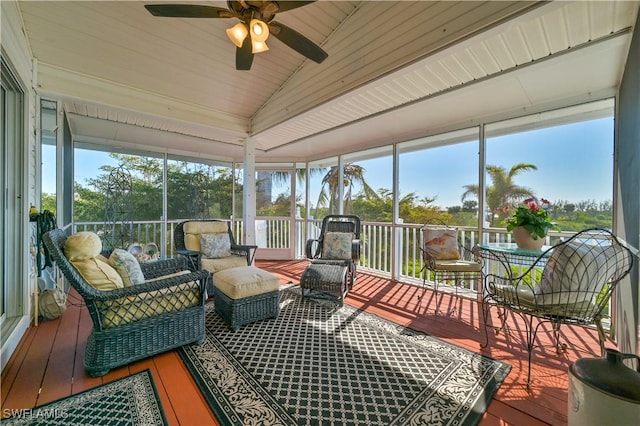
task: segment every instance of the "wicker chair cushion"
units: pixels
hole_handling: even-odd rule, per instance
[[[590,303],[595,302],[595,298],[616,271],[616,256],[622,249],[618,246],[604,247],[574,242],[556,248],[545,266],[540,283],[536,290],[536,300],[539,304],[546,305],[573,303]]]
[[[211,234],[208,233],[204,234],[200,234],[200,244],[203,257],[216,259],[231,256],[231,242],[228,233]]]
[[[242,267],[227,269],[214,274],[214,286],[230,298],[233,299],[241,299],[265,293],[279,290],[279,278],[265,271],[253,266]]]
[[[99,290],[106,291],[113,290],[124,287],[122,279],[116,270],[107,263],[102,261],[99,257],[72,261],[70,262],[89,285]]]
[[[457,229],[452,227],[432,225],[426,225],[423,229],[424,250],[427,255],[438,260],[455,260],[460,259],[460,253],[458,248]]]
[[[92,232],[79,232],[68,237],[63,248],[63,252],[69,261],[82,260],[91,259],[99,255],[102,250],[102,243],[99,236]]]
[[[138,261],[134,255],[127,251],[122,249],[114,249],[109,258],[109,264],[114,267],[122,279],[124,286],[128,286],[143,283],[145,278]]]
[[[231,256],[223,258],[215,259],[201,258],[201,268],[212,273],[217,273],[217,272],[232,268],[247,266],[247,261],[245,256]]]
[[[185,234],[192,234],[219,233],[228,233],[228,223],[224,221],[191,221],[185,223],[183,229]]]
[[[327,259],[348,260],[352,259],[352,242],[355,237],[355,234],[350,232],[326,232],[323,238],[323,247],[322,258]]]
[[[201,234],[220,234],[228,236],[228,226],[227,222],[221,221],[191,221],[189,222],[185,222],[183,227],[184,235],[184,245],[186,249],[195,251],[202,252],[201,241]]]
[[[102,322],[105,328],[111,328],[168,313],[172,313],[181,311],[189,307],[200,305],[198,282],[193,282],[185,283],[175,286],[170,289],[159,290],[102,302],[98,301],[95,303],[102,314]],[[156,278],[159,279],[167,278],[168,276]]]

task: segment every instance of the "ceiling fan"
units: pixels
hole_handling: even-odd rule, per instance
[[[273,21],[276,13],[283,12],[307,5],[316,1],[279,1],[267,0],[263,1],[241,0],[237,1],[227,0],[228,9],[213,6],[181,4],[161,4],[145,5],[146,9],[153,15],[163,17],[198,18],[236,18],[242,21],[227,30],[227,34],[232,42],[237,46],[236,53],[236,70],[250,70],[254,54],[268,50],[266,40],[271,33],[275,37],[294,50],[317,63],[321,63],[328,55],[323,49],[301,34],[289,27],[279,22]]]

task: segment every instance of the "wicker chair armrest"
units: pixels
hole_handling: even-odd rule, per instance
[[[180,249],[175,251],[178,255],[183,256],[187,259],[188,264],[188,268],[193,271],[201,269],[201,253],[197,251],[185,249]]]
[[[353,261],[358,262],[360,258],[360,241],[359,239],[356,239],[352,240],[352,259]]]
[[[155,278],[176,272],[188,269],[188,263],[186,258],[179,257],[173,258],[154,261],[146,262],[140,264],[141,269],[146,279]]]
[[[246,256],[247,264],[250,265],[253,263],[253,259],[258,246],[256,245],[245,245],[231,244],[231,250],[232,254],[237,255],[242,255]]]
[[[306,258],[311,259],[318,257],[320,249],[320,240],[316,239],[308,239],[306,244],[305,251]]]

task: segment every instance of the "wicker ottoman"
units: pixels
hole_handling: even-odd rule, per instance
[[[342,304],[349,290],[348,279],[349,261],[339,260],[330,260],[314,259],[308,266],[303,273],[300,280],[300,285],[303,297],[315,297],[324,298],[326,297],[338,300]]]
[[[213,274],[214,287],[213,292],[215,310],[232,330],[236,330],[241,326],[249,323],[268,318],[277,318],[280,312],[279,295],[279,279],[275,276],[254,266],[243,266],[220,271]]]

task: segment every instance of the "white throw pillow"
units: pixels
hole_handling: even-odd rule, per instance
[[[536,290],[536,303],[544,305],[549,305],[589,303],[595,302],[596,297],[615,272],[616,260],[620,248],[616,246],[601,246],[575,241],[560,246],[555,248],[544,269],[540,283]]]
[[[355,237],[354,233],[348,232],[326,232],[323,238],[323,249],[322,258],[329,259],[344,260],[348,260],[352,259],[352,242]]]
[[[200,243],[201,251],[204,257],[213,259],[231,256],[231,244],[229,236],[227,233],[218,233],[214,234],[200,234]]]
[[[138,284],[145,282],[145,278],[138,261],[134,255],[127,251],[122,249],[114,249],[109,258],[109,264],[117,271],[121,278],[125,287]]]

